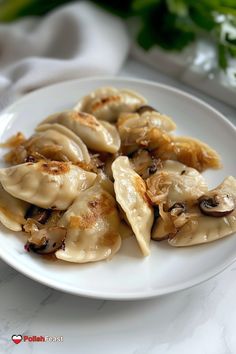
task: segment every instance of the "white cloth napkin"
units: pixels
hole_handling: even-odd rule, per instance
[[[120,19],[107,13],[92,3],[83,1],[74,3],[59,8],[42,18],[29,17],[10,24],[0,24],[0,110],[15,97],[40,87],[65,80],[95,75],[116,74],[120,68],[128,52],[129,46],[129,41],[125,26]]]

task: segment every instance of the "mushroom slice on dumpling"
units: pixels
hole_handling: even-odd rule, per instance
[[[0,222],[7,228],[13,231],[22,231],[22,226],[25,222],[25,215],[29,205],[28,203],[13,197],[3,189],[2,185],[0,183]]]
[[[189,220],[190,216],[188,209],[188,204],[193,202],[207,192],[208,188],[204,179],[200,173],[196,170],[176,161],[167,160],[167,161],[162,162],[162,168],[158,169],[154,174],[147,179],[147,193],[152,202],[159,207],[159,216],[155,222],[152,232],[152,238],[155,240],[162,240],[168,238],[168,234],[175,233],[177,228],[178,228],[184,224]]]
[[[193,207],[194,217],[187,222],[183,227],[178,230],[174,237],[168,239],[169,244],[176,247],[189,246],[207,243],[220,239],[236,232],[236,178],[229,176],[216,188],[200,198],[198,202],[198,206]]]
[[[121,243],[121,238],[119,232],[119,227],[120,221],[118,211],[116,207],[116,202],[112,195],[105,190],[101,184],[95,183],[92,187],[80,193],[77,198],[63,216],[58,225],[67,228],[67,235],[64,243],[64,247],[56,252],[56,258],[69,262],[80,263],[94,262],[110,258],[120,249]]]
[[[27,145],[27,149],[33,152],[37,152],[45,157],[53,160],[64,161],[71,161],[75,163],[79,161],[90,162],[90,156],[87,148],[83,141],[74,133],[69,129],[59,124],[41,124],[36,130],[37,134],[32,137],[29,141]],[[55,153],[52,152],[54,147]]]
[[[155,159],[147,149],[139,149],[131,155],[130,160],[133,167],[135,171],[136,172],[145,180],[152,175],[159,169],[162,163],[160,159]]]
[[[159,145],[159,147],[153,151],[154,155],[162,160],[176,160],[187,165],[188,166],[196,169],[201,172],[209,168],[213,168],[216,169],[221,167],[221,163],[220,158],[216,151],[214,150],[206,144],[199,140],[188,137],[171,137],[171,140]]]
[[[160,217],[158,217],[155,221],[153,226],[151,235],[152,239],[152,240],[159,241],[167,240],[172,231],[172,225],[170,226],[168,222],[166,224],[165,221]]]
[[[112,168],[114,179],[114,187],[117,201],[125,213],[129,223],[132,228],[142,252],[145,257],[150,254],[150,235],[153,222],[153,210],[149,203],[146,193],[146,185],[142,178],[133,170],[129,161],[128,157],[120,156],[112,163]]]
[[[100,121],[96,119],[93,115],[87,113],[72,111],[68,111],[66,112],[58,113],[50,116],[44,120],[41,124],[50,123],[57,123],[62,125],[68,128],[73,131],[76,135],[80,137],[87,146],[87,147],[96,151],[102,151],[112,153],[114,153],[118,151],[120,147],[120,138],[117,130],[115,126],[105,121]]]
[[[199,198],[198,201],[199,207],[202,213],[206,215],[216,217],[220,217],[225,216],[231,213],[235,209],[236,205],[236,180],[233,176],[229,176],[216,188],[210,191],[204,195]]]
[[[27,244],[26,242],[25,248],[39,254],[49,254],[53,253],[57,250],[63,246],[64,240],[65,239],[67,230],[65,228],[57,226],[53,226],[49,227],[46,227],[39,230],[33,231],[28,239]]]
[[[51,208],[61,210],[67,209],[72,203],[76,197],[79,191],[83,190],[91,186],[96,178],[96,174],[84,170],[77,166],[70,163],[53,161],[42,161],[35,163],[27,163],[3,169],[0,169],[0,181],[4,189],[13,196],[17,198],[28,202],[42,208]]]
[[[236,214],[234,211],[232,214],[220,218],[216,218],[203,215],[199,213],[199,217],[195,220],[191,220],[187,223],[177,232],[175,236],[168,239],[169,245],[177,247],[190,246],[207,243],[220,239],[229,235],[236,232]]]
[[[147,102],[145,98],[144,98],[134,91],[129,90],[125,89],[118,89],[111,87],[104,87],[96,90],[92,92],[88,95],[82,98],[77,104],[74,109],[77,111],[86,112],[94,115],[96,118],[112,122],[116,121],[116,120],[121,112],[132,112]]]
[[[171,137],[167,133],[175,129],[176,125],[171,118],[154,110],[150,111],[149,110],[145,110],[140,113],[129,113],[125,112],[120,115],[117,124],[118,129],[121,139],[122,146],[122,150],[126,153],[131,153],[140,148],[147,148],[151,150],[156,148],[171,141]]]

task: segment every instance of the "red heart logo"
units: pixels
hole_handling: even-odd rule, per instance
[[[13,342],[16,344],[19,344],[22,340],[22,336],[20,335],[12,335],[12,337],[11,337]]]

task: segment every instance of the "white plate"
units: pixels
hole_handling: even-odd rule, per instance
[[[211,244],[187,248],[173,248],[164,243],[151,242],[151,256],[143,259],[134,239],[128,239],[124,242],[121,250],[111,261],[80,265],[57,261],[53,262],[24,251],[24,235],[8,232],[3,226],[0,230],[0,255],[4,261],[19,271],[35,280],[54,288],[78,295],[108,299],[141,299],[174,292],[197,284],[215,275],[236,260],[236,236],[231,236]],[[225,176],[232,175],[236,176],[235,152],[236,148],[236,130],[221,114],[203,102],[185,93],[170,87],[145,81],[117,78],[96,78],[67,82],[42,89],[26,96],[4,111],[0,117],[1,122],[0,141],[4,140],[18,131],[22,131],[28,136],[32,133],[35,126],[46,116],[55,112],[70,109],[80,97],[100,86],[114,86],[120,88],[127,88],[136,90],[147,98],[150,104],[159,110],[173,117],[178,127],[177,133],[198,138],[208,143],[220,153],[224,166],[222,170],[216,171],[208,171],[204,174],[210,187],[214,187],[223,180]]]

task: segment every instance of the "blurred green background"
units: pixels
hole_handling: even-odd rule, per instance
[[[124,1],[114,0],[99,0],[93,1],[109,11],[123,18],[135,17],[139,20],[140,28],[137,39],[140,45],[147,50],[156,44],[166,50],[173,51],[180,51],[193,41],[198,37],[206,37],[211,39],[216,45],[218,56],[218,65],[222,70],[226,70],[230,62],[230,58],[236,58],[236,0],[134,0],[128,0]],[[48,1],[38,0],[0,0],[0,22],[7,22],[12,21],[24,16],[32,15],[41,16],[47,13],[53,9],[63,4],[71,2],[71,0],[52,0]]]

